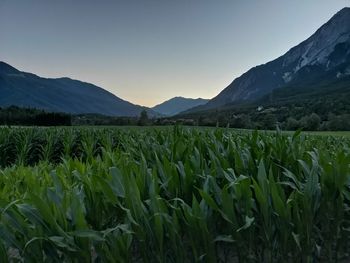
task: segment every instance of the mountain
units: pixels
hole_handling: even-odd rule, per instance
[[[344,8],[336,14],[325,24],[320,28],[309,38],[290,50],[282,56],[270,62],[253,68],[236,79],[220,93],[205,105],[192,110],[197,111],[217,108],[227,104],[233,104],[250,103],[260,99],[269,97],[273,90],[286,88],[291,89],[295,87],[306,89],[311,85],[315,86],[318,83],[342,81],[342,78],[350,75],[350,8]]]
[[[195,99],[189,98],[179,97],[175,97],[173,98],[153,107],[152,110],[166,116],[172,116],[184,111],[185,111],[191,108],[205,104],[210,100],[199,98]]]
[[[95,85],[68,78],[56,78],[58,79],[43,78],[33,74],[22,72],[3,62],[0,62],[0,106],[4,107],[12,105],[42,109],[49,111],[66,112],[75,114],[88,113],[96,113],[113,116],[138,116],[142,110],[146,108],[130,103]],[[151,115],[155,114],[149,110]]]

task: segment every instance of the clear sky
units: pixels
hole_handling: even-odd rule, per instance
[[[44,77],[61,77],[66,76],[96,84],[133,103],[151,106],[175,96],[211,98],[219,93],[234,79],[252,67],[278,57],[308,37],[343,7],[350,6],[350,0],[126,0],[122,1],[102,0],[97,1],[87,0],[0,0],[0,61],[4,61],[21,70],[31,72]]]

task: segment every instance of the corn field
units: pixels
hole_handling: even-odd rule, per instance
[[[350,250],[350,138],[306,135],[299,132],[290,135],[277,131],[273,133],[257,132],[239,132],[227,129],[190,129],[177,127],[171,128],[120,129],[114,128],[1,128],[0,134],[0,262],[348,262]]]

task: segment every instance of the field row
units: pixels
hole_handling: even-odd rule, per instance
[[[0,131],[0,142],[1,152],[13,150],[14,161],[3,160],[0,177],[0,263],[9,260],[35,262],[219,262],[335,262],[349,258],[350,240],[350,140],[342,137],[305,136],[301,134],[286,135],[279,133],[239,133],[223,129],[213,130],[186,129],[176,127],[165,129],[33,129],[10,129]]]

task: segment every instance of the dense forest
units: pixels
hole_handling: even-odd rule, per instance
[[[208,112],[186,115],[184,119],[192,118],[200,126],[227,126],[237,128],[262,129],[275,129],[278,125],[281,129],[288,130],[296,130],[300,128],[307,130],[350,130],[350,104],[346,101],[350,101],[350,97],[340,97],[335,101],[329,99],[326,97],[322,99],[306,100],[302,102],[297,102],[289,104],[269,104],[262,106],[245,106],[219,110]]]
[[[15,106],[11,106],[6,108],[0,108],[0,125],[5,125],[9,126],[13,125],[30,126],[71,126],[71,114],[52,112],[48,112],[41,110],[30,108],[22,108]]]
[[[11,106],[4,108],[0,108],[0,125],[10,126],[14,125],[19,126],[69,126],[73,125],[78,126],[130,126],[138,125],[141,126],[154,124],[155,121],[149,119],[146,111],[143,111],[139,117],[125,117],[107,116],[99,114],[85,114],[73,115],[65,113],[53,112],[49,112],[32,108],[23,108],[16,106]]]
[[[190,113],[186,113],[176,116],[177,119],[181,118],[185,120],[192,119],[197,125],[212,126],[227,126],[237,128],[260,129],[274,129],[278,126],[284,130],[295,130],[299,129],[310,130],[350,130],[350,80],[341,82],[342,83],[310,86],[308,88],[295,86],[295,87],[276,89],[270,94],[254,102],[241,104],[229,105],[213,110],[199,111]]]

